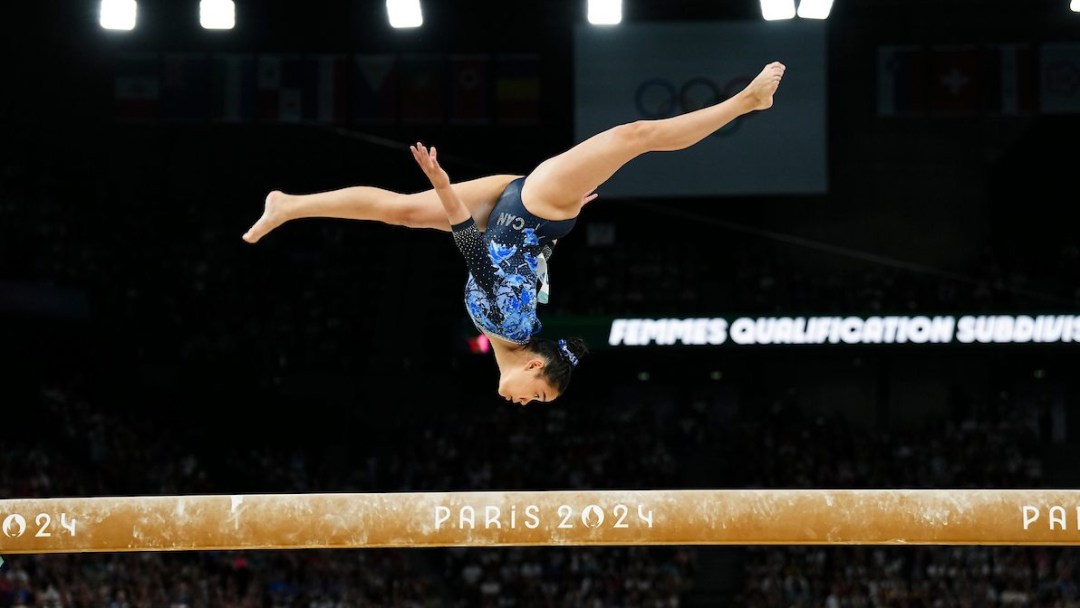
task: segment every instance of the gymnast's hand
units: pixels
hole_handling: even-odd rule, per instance
[[[419,142],[409,148],[415,159],[435,189],[442,189],[450,186],[450,180],[448,175],[439,164],[437,160],[437,151],[433,146],[429,153],[428,149]]]

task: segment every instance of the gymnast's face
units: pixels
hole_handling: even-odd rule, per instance
[[[509,401],[523,406],[535,401],[544,402],[549,402],[557,398],[557,392],[546,380],[543,374],[544,361],[540,359],[531,359],[523,365],[504,371],[501,376],[499,384],[499,395]]]

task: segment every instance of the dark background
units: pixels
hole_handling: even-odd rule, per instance
[[[387,25],[382,2],[238,3],[238,27],[230,32],[203,32],[197,21],[197,3],[143,1],[134,33],[103,32],[95,2],[37,2],[24,24],[9,22],[0,115],[0,490],[5,497],[263,491],[434,491],[455,489],[660,488],[661,487],[1073,487],[1078,397],[1076,345],[602,350],[577,370],[571,389],[557,403],[519,408],[498,402],[491,356],[472,355],[466,349],[461,291],[466,272],[447,234],[341,220],[305,220],[287,224],[253,247],[240,237],[274,188],[299,193],[363,184],[420,191],[425,185],[404,143],[421,139],[446,151],[445,166],[455,179],[525,171],[573,144],[572,28],[584,20],[584,2],[424,2],[425,26],[396,32]],[[619,200],[605,197],[588,207],[577,230],[560,247],[552,269],[559,289],[546,314],[620,316],[1078,312],[1080,310],[1080,250],[1074,233],[1080,115],[877,115],[877,47],[885,44],[1040,43],[1080,40],[1080,18],[1063,1],[838,1],[827,25],[829,193],[803,197]],[[40,602],[49,585],[112,600],[154,575],[159,587],[196,605],[224,605],[212,589],[258,589],[283,605],[305,605],[314,594],[235,582],[235,571],[262,583],[338,559],[384,575],[382,585],[354,572],[348,584],[373,605],[652,605],[649,593],[678,597],[687,605],[817,605],[834,597],[866,597],[869,574],[903,582],[912,590],[907,605],[1025,592],[1030,606],[1074,598],[1069,551],[980,550],[962,558],[931,550],[530,550],[537,561],[605,564],[586,590],[577,574],[549,578],[548,591],[512,581],[498,565],[531,559],[511,551],[250,554],[251,568],[230,556],[159,556],[158,570],[136,568],[127,556],[12,558],[0,605],[16,605],[18,589]],[[534,52],[541,60],[541,104],[536,125],[392,125],[378,126],[125,122],[115,120],[114,68],[118,56],[129,52]],[[626,2],[624,22],[759,19],[756,2]],[[931,579],[933,564],[992,564],[991,572],[1023,567],[1031,574]],[[502,582],[497,594],[460,581],[470,560]],[[592,247],[584,236],[591,221],[617,229],[613,246]],[[100,591],[102,568],[129,572]],[[687,215],[697,221],[677,235],[666,228]],[[651,591],[631,592],[627,580],[649,580]]]

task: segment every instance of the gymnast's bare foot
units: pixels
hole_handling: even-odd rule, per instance
[[[772,107],[774,95],[786,70],[786,66],[779,62],[772,62],[765,67],[743,91],[751,98],[754,110],[764,110]]]
[[[255,243],[265,235],[285,222],[289,219],[284,211],[286,195],[280,191],[271,191],[265,199],[264,213],[242,237],[247,243]]]

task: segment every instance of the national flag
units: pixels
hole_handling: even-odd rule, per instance
[[[281,78],[279,116],[279,121],[283,123],[300,123],[303,119],[303,91],[307,68],[311,67],[303,61],[303,57],[299,55],[284,55],[281,59]]]
[[[450,103],[450,123],[459,125],[486,124],[490,122],[489,82],[490,60],[488,55],[477,54],[473,55],[451,55],[450,60],[451,88]]]
[[[308,56],[305,60],[302,107],[303,121],[321,124],[336,124],[342,122],[345,116],[348,59],[347,55],[328,54]]]
[[[1042,43],[1040,51],[1040,111],[1044,114],[1067,114],[1080,113],[1080,43]]]
[[[539,56],[534,54],[498,55],[496,59],[495,93],[496,105],[496,120],[499,124],[512,125],[523,125],[536,124],[539,120],[540,110],[539,105],[541,84]]]
[[[281,79],[281,56],[264,54],[257,57],[256,104],[256,115],[258,120],[262,122],[276,122],[279,115]]]
[[[254,121],[256,104],[256,60],[254,54],[216,54],[212,58],[213,83],[212,88],[212,117],[217,122],[237,124],[250,123]]]
[[[392,54],[358,54],[353,56],[351,80],[352,122],[359,124],[383,124],[396,122],[398,117],[399,72],[397,56]]]
[[[401,75],[401,89],[399,99],[401,121],[406,124],[438,124],[444,120],[444,81],[446,74],[444,56],[436,54],[402,54],[400,63]]]
[[[209,119],[210,107],[210,69],[209,56],[205,53],[168,53],[163,56],[162,67],[162,118],[167,121],[192,122],[204,122]]]
[[[932,48],[931,53],[929,77],[930,81],[930,107],[932,115],[960,116],[975,115],[979,113],[984,87],[982,81],[981,58],[982,53],[975,45],[958,45],[954,46],[936,46]]]
[[[264,54],[257,57],[257,90],[256,99],[257,117],[261,122],[280,123],[298,123],[302,117],[302,97],[303,75],[302,57],[298,55]]]
[[[983,55],[984,108],[988,114],[1002,116],[1028,115],[1035,111],[1037,95],[1037,73],[1034,50],[1032,45],[1024,43],[998,44],[988,46]]]
[[[115,63],[114,97],[116,119],[123,122],[145,122],[158,120],[160,113],[161,83],[160,62],[162,57],[155,53],[131,53],[118,56]]]
[[[919,46],[883,46],[878,48],[878,116],[922,116],[927,112],[926,69],[926,51]]]

